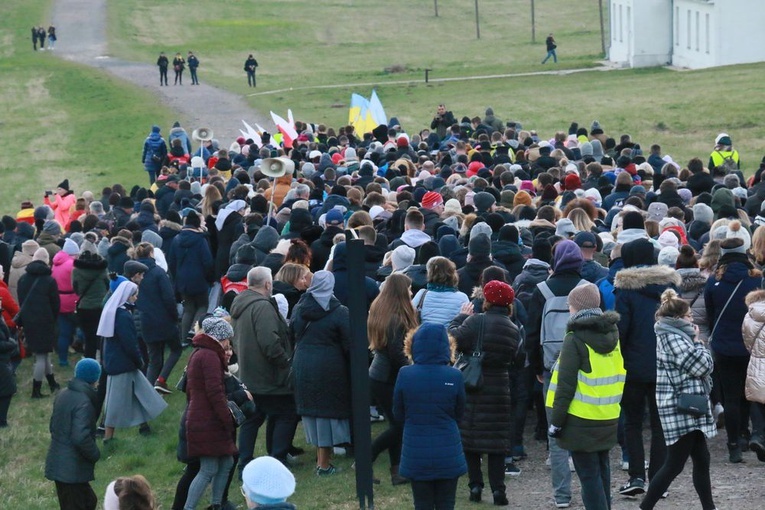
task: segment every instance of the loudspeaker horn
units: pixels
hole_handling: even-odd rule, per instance
[[[281,177],[285,175],[294,173],[295,165],[294,161],[285,157],[280,157],[276,158],[264,158],[260,166],[260,170],[263,175],[274,178]]]
[[[212,140],[213,136],[213,130],[205,127],[201,127],[194,130],[192,134],[192,138],[198,141],[208,141]]]

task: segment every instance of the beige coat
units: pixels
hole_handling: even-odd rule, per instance
[[[747,400],[765,404],[765,290],[756,290],[748,294],[745,301],[748,307],[748,311],[743,321],[742,332],[744,342],[751,355],[746,377],[745,394]]]

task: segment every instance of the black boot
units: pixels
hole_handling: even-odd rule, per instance
[[[482,488],[479,484],[470,488],[469,501],[478,503],[481,502],[482,498]]]
[[[505,491],[501,490],[493,491],[493,504],[496,506],[507,506],[509,503]]]
[[[741,449],[737,443],[728,443],[729,459],[729,463],[739,463],[743,462],[742,452]]]
[[[54,374],[47,374],[46,377],[48,383],[51,391],[52,393],[57,391],[60,390],[61,386],[56,382]]]
[[[31,398],[36,399],[38,399],[46,397],[48,395],[43,395],[41,392],[42,385],[42,381],[34,381],[33,379],[33,388]]]
[[[397,465],[390,468],[391,480],[392,485],[396,486],[405,484],[410,482],[409,480],[399,474],[399,466]]]

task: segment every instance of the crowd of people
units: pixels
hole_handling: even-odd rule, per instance
[[[178,51],[171,61],[167,57],[164,52],[161,51],[156,63],[159,70],[160,76],[160,86],[168,86],[168,70],[171,64],[174,72],[174,85],[182,85],[183,73],[188,66],[191,79],[191,85],[199,85],[197,72],[200,62],[198,58],[192,51],[188,51],[186,59]],[[249,87],[256,87],[256,71],[258,63],[251,53],[245,61],[243,69],[247,75]],[[55,29],[51,27],[54,31],[50,49],[52,49],[55,42]]]
[[[47,30],[42,26],[33,26],[31,29],[31,34],[33,45],[33,50],[37,52],[39,44],[39,50],[43,52],[46,48],[46,37],[48,41],[48,50],[54,50],[57,39],[56,31],[56,27],[51,24]]]
[[[588,128],[575,124],[546,138],[516,122],[502,122],[489,107],[483,116],[457,118],[441,104],[429,128],[410,133],[394,118],[366,134],[296,121],[297,139],[285,148],[281,134],[261,133],[260,145],[240,137],[227,147],[212,139],[194,152],[185,128],[175,122],[166,141],[156,125],[144,143],[141,160],[150,185],[75,192],[65,179],[37,205],[25,201],[16,215],[1,217],[0,263],[6,276],[0,286],[4,321],[0,325],[0,423],[7,426],[16,369],[24,356],[34,356],[32,398],[57,393],[46,477],[56,482],[62,509],[91,482],[99,451],[95,435],[115,455],[114,430],[137,426],[150,435],[149,422],[165,410],[173,373],[188,401],[179,422],[178,459],[186,465],[171,509],[196,509],[209,484],[213,508],[232,508],[229,487],[240,476],[248,503],[282,505],[295,488],[288,469],[303,451],[292,443],[301,420],[306,443],[315,449],[315,476],[333,476],[338,470],[331,460],[338,447],[352,453],[349,301],[364,300],[368,308],[372,420],[383,416],[387,427],[372,441],[372,461],[387,451],[392,485],[411,484],[415,509],[454,509],[458,478],[467,473],[470,502],[482,501],[485,468],[494,505],[508,505],[505,477],[521,475],[527,417],[533,414],[533,439],[548,442],[552,505],[564,509],[572,504],[571,472],[577,472],[586,509],[611,508],[609,453],[618,443],[628,478],[618,492],[631,498],[646,493],[639,508],[653,509],[691,456],[694,485],[704,510],[714,509],[707,441],[724,421],[730,463],[740,463],[748,449],[765,462],[765,333],[765,296],[760,268],[765,262],[765,160],[746,180],[730,134],[717,135],[707,165],[698,157],[681,166],[654,144],[646,150],[628,135],[610,136],[597,120]],[[350,294],[347,233],[364,242],[364,295]],[[264,462],[274,473],[275,496],[259,498],[250,470]],[[56,352],[59,367],[70,364],[72,349],[83,352],[72,381],[61,391],[49,353]],[[269,460],[253,459],[258,432],[264,423]],[[194,347],[183,375],[174,369],[186,345]],[[273,178],[270,157],[295,170]],[[643,432],[646,410],[651,431],[650,454],[646,457]],[[119,479],[111,492],[146,483]],[[78,426],[65,426],[69,409]]]

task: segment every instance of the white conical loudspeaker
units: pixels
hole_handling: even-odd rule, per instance
[[[262,174],[268,177],[277,178],[285,175],[294,173],[295,165],[294,161],[285,157],[279,157],[277,158],[267,158],[263,159],[260,165],[260,170]]]
[[[207,141],[212,140],[213,136],[213,130],[205,127],[201,127],[194,130],[192,134],[192,139],[199,141]]]

